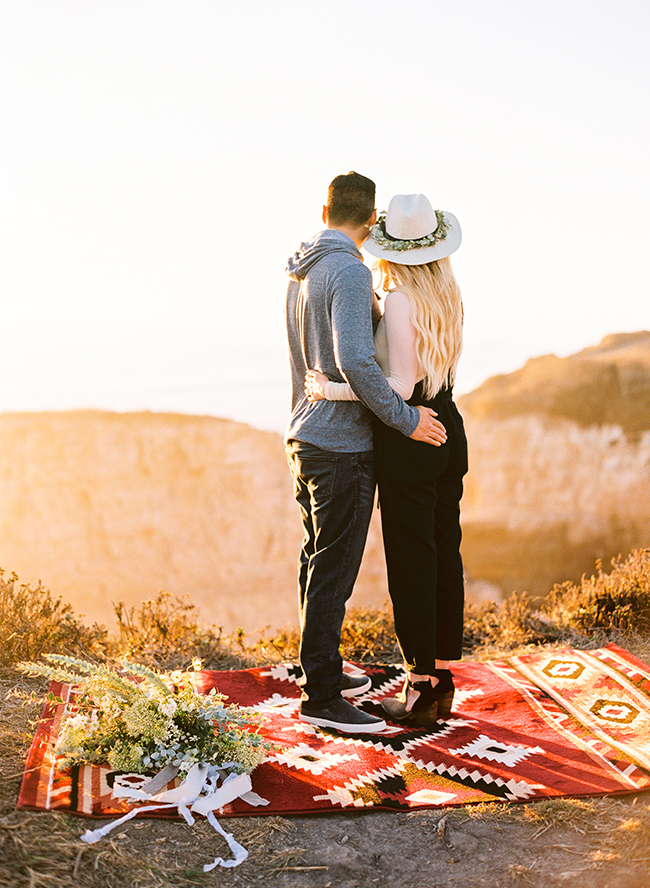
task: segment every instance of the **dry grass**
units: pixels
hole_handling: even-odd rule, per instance
[[[613,570],[608,574],[603,572],[601,563],[597,562],[597,572],[590,578],[583,578],[580,584],[567,582],[554,587],[545,606],[548,614],[561,628],[575,631],[582,634],[609,633],[616,631],[646,635],[650,632],[650,548],[633,552],[625,561],[619,558],[612,561]]]
[[[583,578],[580,584],[567,582],[554,587],[545,601],[535,606],[526,594],[512,596],[500,604],[490,602],[466,607],[464,647],[467,653],[483,654],[496,651],[511,651],[527,645],[562,644],[577,647],[593,647],[613,641],[623,642],[639,651],[648,651],[650,631],[650,548],[632,552],[627,559],[613,559],[611,574],[604,573],[599,562],[593,576]]]
[[[646,794],[627,799],[609,797],[587,799],[562,799],[540,802],[523,806],[522,819],[539,825],[533,837],[539,837],[555,827],[563,825],[585,837],[584,857],[592,861],[620,860],[629,863],[639,863],[650,860],[650,801]]]
[[[620,859],[629,862],[650,864],[650,803],[638,797],[632,809],[621,801],[613,799],[598,799],[594,807],[598,816],[589,822],[589,826],[600,839],[600,847],[593,855],[593,859]]]
[[[343,626],[341,651],[345,659],[366,663],[398,662],[401,658],[399,648],[396,642],[392,610],[389,604],[385,603],[382,609],[371,608],[365,609],[350,609]]]
[[[522,805],[511,805],[503,803],[486,803],[453,810],[451,814],[452,822],[478,822],[494,825],[497,829],[518,824],[530,827],[529,839],[532,855],[541,853],[544,846],[560,841],[569,842],[574,835],[570,853],[582,859],[582,865],[590,867],[619,862],[627,866],[650,864],[650,800],[646,793],[630,797],[596,797],[585,799],[567,799],[563,798],[539,801]],[[621,886],[628,883],[621,881]]]
[[[341,641],[341,653],[344,659],[364,664],[394,662],[400,661],[400,652],[396,641],[391,607],[386,603],[383,608],[349,608],[342,628]],[[259,662],[266,662],[270,660],[293,661],[297,659],[299,646],[299,632],[297,628],[262,637],[258,642],[247,649]]]
[[[231,856],[226,844],[205,821],[197,822],[191,829],[183,824],[144,820],[127,826],[125,830],[97,845],[88,845],[79,841],[79,821],[64,814],[15,812],[0,818],[0,888],[76,888],[90,886],[96,888],[163,888],[199,885],[246,884],[245,880],[229,878],[219,871],[206,876],[201,869],[204,861],[215,855]],[[281,817],[237,819],[237,837],[249,850],[248,868],[259,866],[268,854],[271,867],[282,868],[286,856],[269,853],[273,834],[291,832],[292,825]]]
[[[198,623],[195,606],[187,601],[160,591],[156,598],[145,602],[138,607],[127,608],[120,602],[115,608],[118,625],[118,636],[111,646],[110,652],[114,658],[129,657],[159,670],[187,669],[195,657],[201,659],[206,669],[237,669],[252,665],[254,661],[246,650],[241,633],[224,637],[221,628],[203,626]]]
[[[589,819],[594,812],[596,800],[592,799],[587,800],[581,799],[559,799],[544,800],[534,804],[525,805],[521,812],[524,819],[535,823],[545,828],[553,825],[568,824],[574,829],[578,829],[578,823],[585,819]]]
[[[94,624],[89,629],[76,618],[70,605],[55,597],[39,583],[36,588],[19,583],[18,577],[12,573],[7,579],[4,571],[0,569],[0,613],[2,617],[0,624],[0,666],[10,666],[20,660],[37,658],[44,652],[51,651],[102,659],[108,646],[108,634],[105,627]]]
[[[496,648],[509,650],[529,644],[543,644],[556,641],[561,638],[562,632],[559,626],[544,613],[533,608],[526,593],[515,594],[499,604],[490,601],[479,604],[467,604],[465,612],[464,649],[469,653],[484,648]]]
[[[460,811],[465,816],[472,820],[504,822],[513,822],[516,818],[516,810],[511,804],[504,802],[483,802],[458,809],[460,817]]]
[[[299,640],[297,629],[263,637],[251,645],[242,632],[224,636],[221,629],[199,625],[193,604],[163,592],[136,608],[117,604],[118,637],[109,638],[106,628],[95,624],[88,629],[73,613],[71,608],[40,585],[35,588],[20,584],[13,573],[7,580],[0,570],[0,612],[4,615],[0,630],[0,665],[10,666],[21,659],[36,659],[46,651],[66,652],[100,660],[132,657],[159,669],[184,668],[197,656],[211,669],[240,668],[276,659],[296,660]],[[583,577],[581,584],[565,583],[555,587],[540,608],[524,594],[513,596],[500,604],[493,602],[467,606],[465,624],[465,654],[515,650],[527,645],[568,644],[579,647],[601,645],[610,640],[622,641],[642,654],[650,649],[650,549],[633,552],[626,560],[614,559],[612,573],[604,573],[599,563],[593,577]],[[380,608],[349,608],[342,632],[342,653],[345,659],[366,663],[400,660],[389,603]]]

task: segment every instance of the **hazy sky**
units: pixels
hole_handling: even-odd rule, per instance
[[[465,237],[454,263],[465,301],[466,339],[458,386],[466,389],[537,354],[575,352],[611,333],[649,328],[650,157],[650,4],[645,0],[453,0],[351,2],[170,0],[0,0],[0,198],[2,209],[0,410],[81,407],[173,409],[227,415],[279,429],[287,416],[288,394],[282,311],[286,255],[317,229],[328,183],[337,174],[354,168],[378,182],[378,207],[384,209],[393,193],[419,191],[459,217]]]

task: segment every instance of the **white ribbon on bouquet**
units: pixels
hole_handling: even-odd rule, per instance
[[[196,821],[192,814],[203,815],[217,832],[224,837],[233,855],[232,859],[226,860],[220,857],[203,867],[204,872],[208,872],[218,866],[227,867],[239,866],[248,856],[248,851],[220,826],[213,812],[238,798],[253,806],[266,805],[270,803],[252,791],[251,775],[232,773],[228,770],[235,764],[231,762],[220,766],[204,763],[197,764],[192,767],[183,781],[176,789],[161,791],[178,774],[178,767],[169,765],[139,789],[116,783],[112,791],[114,797],[140,801],[150,801],[155,804],[135,808],[120,818],[98,829],[86,831],[80,838],[86,843],[95,843],[123,823],[142,813],[176,807],[179,813],[190,826]]]

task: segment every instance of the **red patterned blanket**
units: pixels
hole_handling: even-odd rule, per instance
[[[542,798],[636,792],[650,787],[650,667],[614,644],[594,651],[544,650],[499,661],[455,665],[457,692],[451,717],[427,728],[389,724],[387,732],[355,738],[318,729],[297,720],[299,693],[292,665],[276,665],[234,672],[200,672],[200,691],[214,687],[239,704],[255,707],[267,717],[262,733],[279,748],[253,772],[253,789],[271,803],[264,808],[252,808],[239,798],[222,811],[227,815],[308,813],[354,807],[400,809],[505,800],[519,803]],[[81,766],[62,773],[51,750],[66,703],[46,706],[27,760],[18,805],[24,808],[67,811],[89,816],[112,816],[126,812],[132,804],[113,797],[112,786],[126,777],[105,766]],[[404,680],[401,666],[368,666],[373,688],[356,703],[379,715],[381,698],[396,694]],[[54,694],[66,698],[70,689],[53,683]]]

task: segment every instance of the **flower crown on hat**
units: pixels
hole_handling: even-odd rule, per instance
[[[384,210],[379,216],[376,224],[370,228],[369,235],[375,242],[385,249],[401,252],[423,247],[430,247],[435,245],[446,238],[449,226],[442,211],[434,210],[438,224],[435,230],[430,234],[422,238],[410,240],[404,240],[396,239],[387,234],[385,230],[385,223],[387,214]]]

